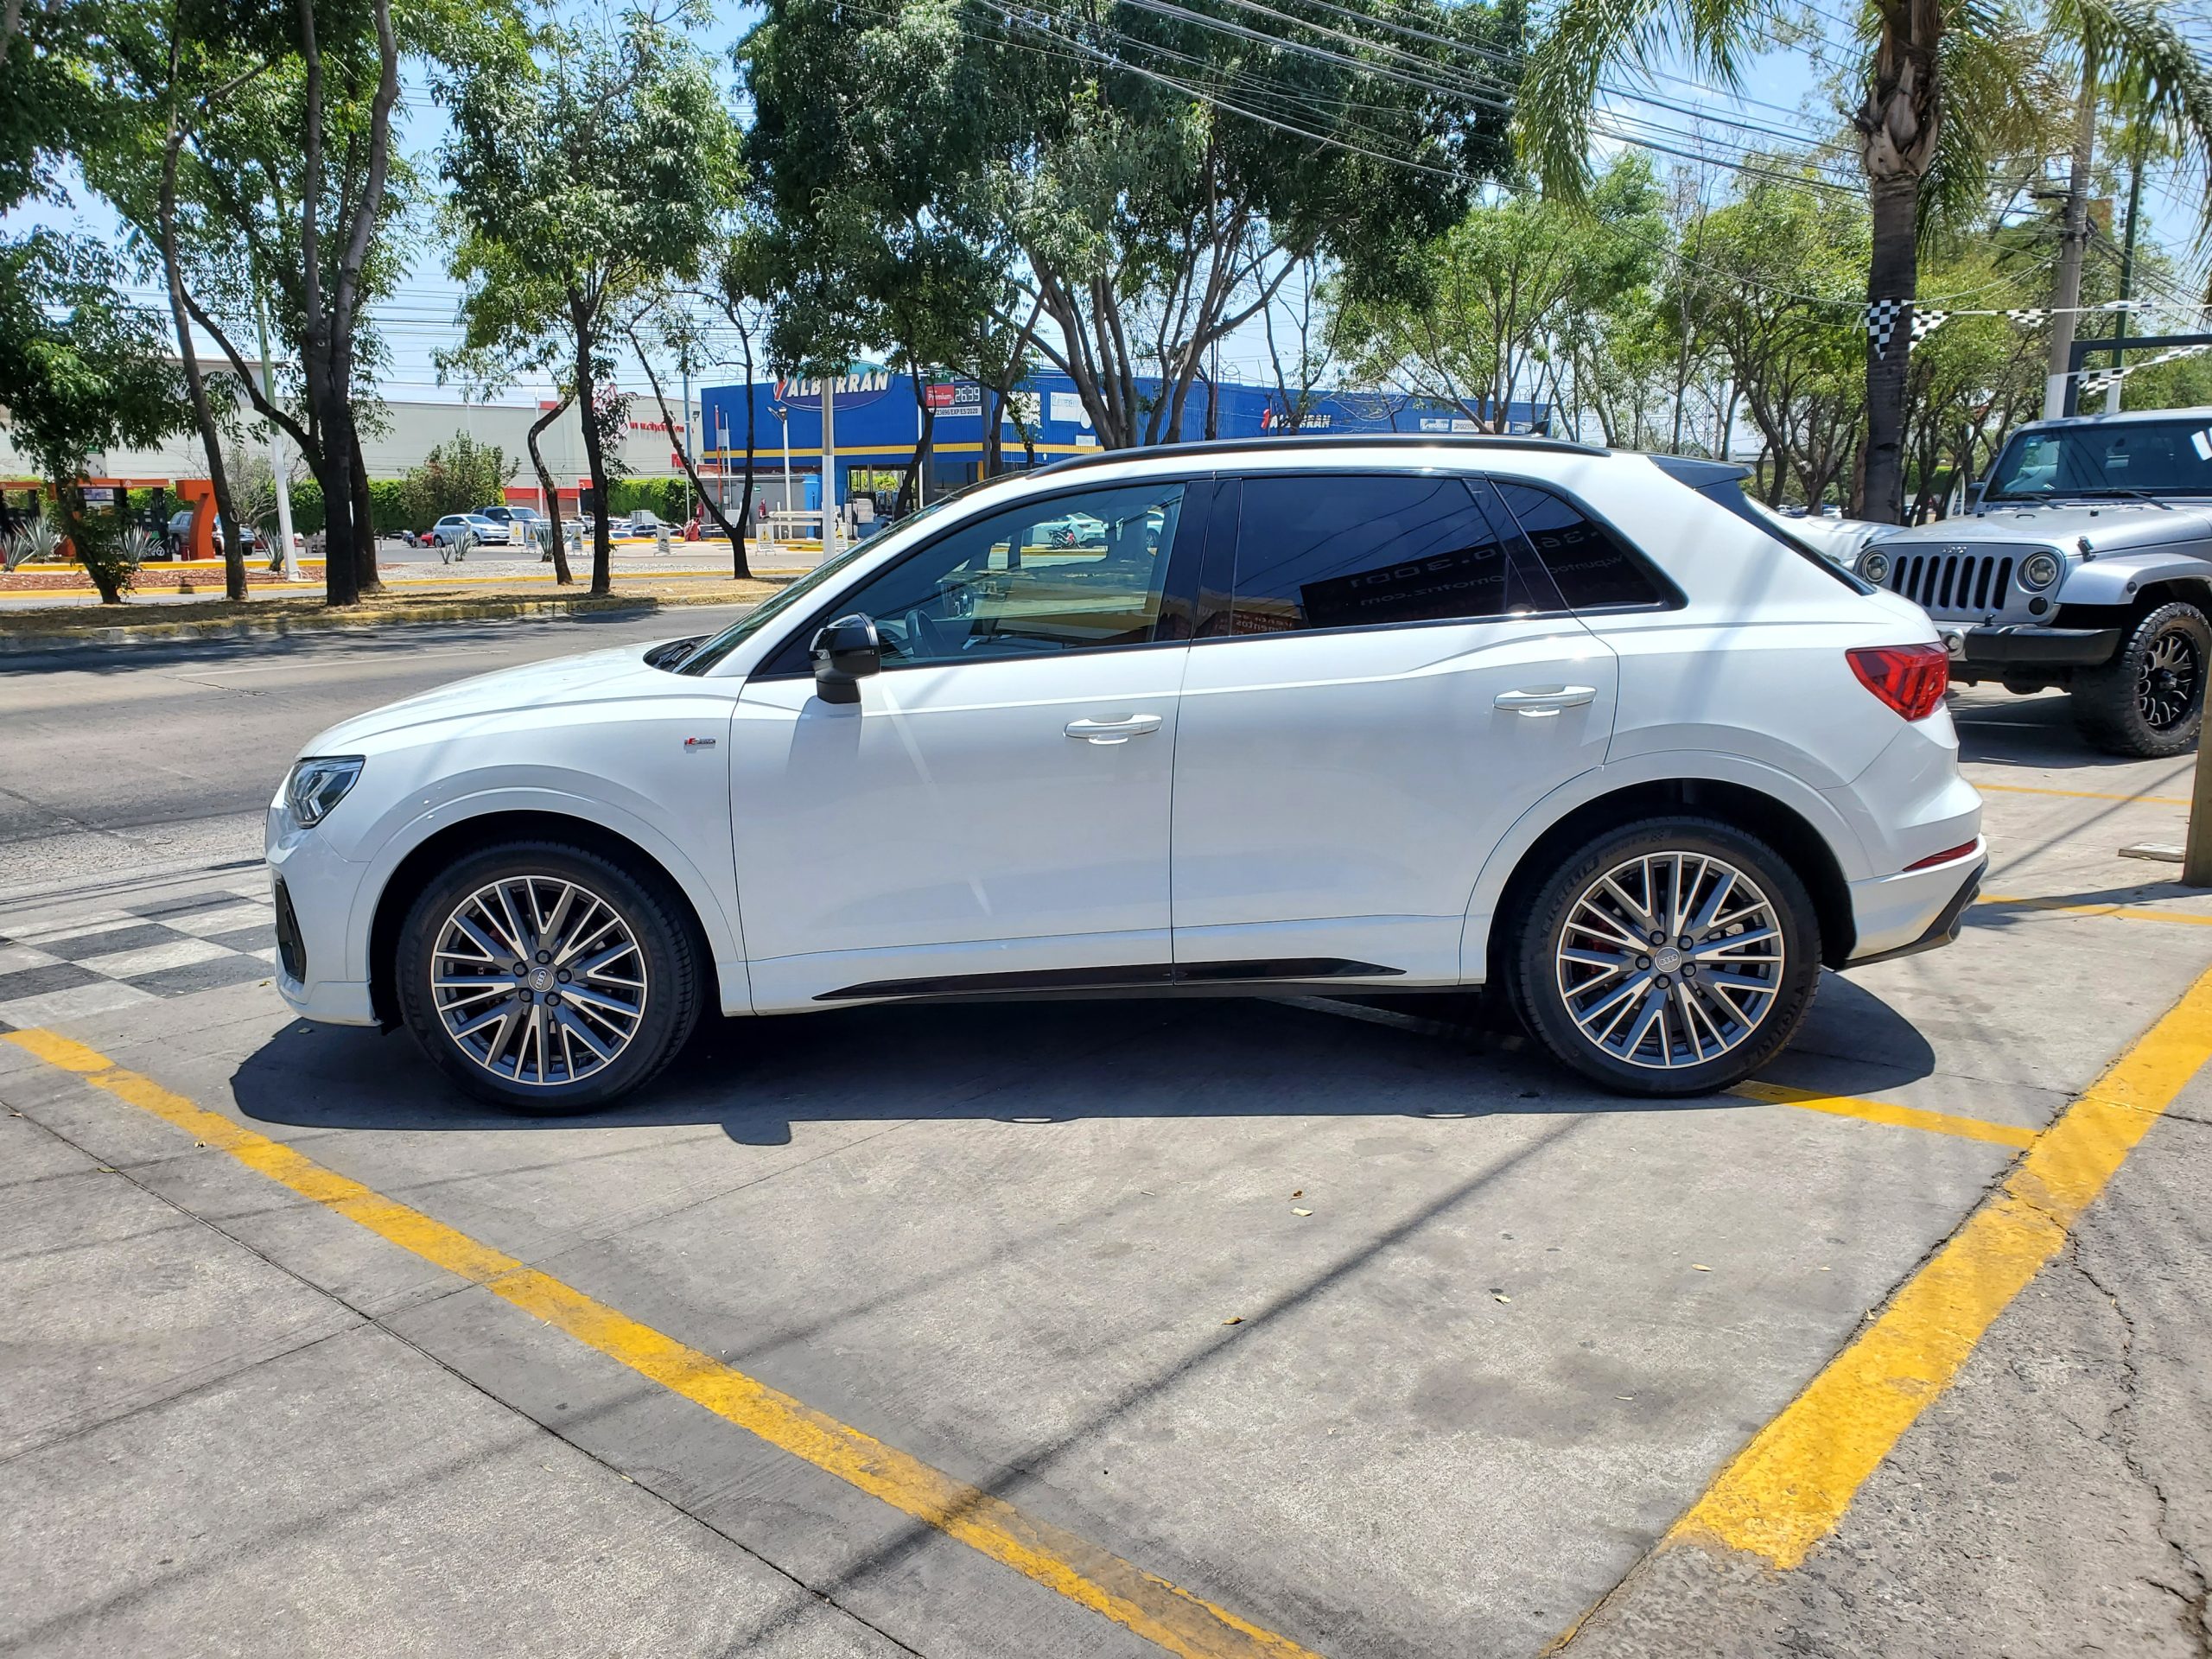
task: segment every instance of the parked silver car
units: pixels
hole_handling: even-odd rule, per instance
[[[2071,417],[2029,424],[2008,440],[1963,516],[1905,530],[1865,550],[1856,562],[1861,576],[1919,602],[1936,621],[1950,652],[1954,682],[1997,682],[2020,694],[2060,686],[2070,690],[2076,724],[2088,741],[2108,753],[2145,757],[2170,756],[2191,748],[2202,725],[2208,671],[2212,670],[2212,408]]]

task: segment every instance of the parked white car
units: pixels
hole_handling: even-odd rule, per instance
[[[442,548],[460,547],[467,537],[473,535],[478,544],[503,545],[509,542],[511,534],[508,524],[473,513],[448,514],[435,522],[429,534],[430,544]]]
[[[1985,864],[1979,797],[1957,774],[1943,647],[1919,607],[1773,536],[1740,498],[1738,467],[1604,452],[1555,441],[1306,438],[1095,455],[977,486],[850,550],[714,637],[607,650],[469,680],[340,723],[308,746],[269,812],[283,995],[310,1019],[410,1027],[433,1059],[469,1092],[528,1111],[583,1109],[644,1084],[676,1052],[703,1011],[754,1016],[948,996],[1501,987],[1552,1053],[1611,1089],[1692,1094],[1740,1080],[1774,1057],[1803,1019],[1821,969],[1927,949],[1953,938]],[[1094,557],[1023,557],[1038,525],[1081,513],[1105,526]]]

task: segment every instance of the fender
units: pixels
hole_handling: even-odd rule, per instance
[[[577,818],[625,837],[649,853],[677,884],[697,917],[709,944],[725,1014],[748,1014],[753,1011],[731,858],[725,832],[722,866],[730,877],[717,882],[646,816],[618,780],[602,777],[572,777],[535,766],[487,769],[440,781],[434,804],[419,793],[404,798],[401,806],[363,830],[357,845],[372,848],[362,862],[359,891],[373,896],[373,902],[352,906],[346,952],[355,977],[369,978],[370,927],[385,891],[402,861],[432,836],[472,819],[518,812],[542,812]],[[726,772],[714,767],[717,779],[726,783]],[[530,773],[529,781],[501,776]],[[726,804],[717,820],[727,825]]]
[[[2212,556],[2195,555],[2173,549],[2157,549],[2096,556],[2075,563],[2061,583],[2056,599],[2061,605],[2126,606],[2133,603],[2142,589],[2158,582],[2183,582],[2195,583],[2198,604],[2212,597]]]
[[[1698,781],[1732,784],[1767,795],[1802,816],[1828,844],[1848,880],[1870,873],[1862,840],[1832,801],[1802,780],[1763,763],[1727,753],[1706,751],[1663,751],[1630,756],[1578,774],[1530,806],[1493,849],[1478,873],[1463,926],[1460,972],[1465,983],[1481,982],[1487,972],[1489,938],[1497,905],[1515,870],[1541,836],[1571,813],[1594,800],[1639,785]]]

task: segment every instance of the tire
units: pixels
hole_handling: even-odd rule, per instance
[[[1789,1042],[1809,1008],[1820,973],[1821,931],[1810,894],[1788,861],[1763,841],[1714,819],[1682,816],[1649,819],[1603,833],[1566,855],[1533,894],[1511,949],[1514,1002],[1534,1034],[1562,1063],[1614,1092],[1649,1096],[1687,1096],[1721,1090],[1754,1074]],[[1686,882],[1692,924],[1705,913],[1686,976],[1669,958],[1682,956],[1676,932],[1645,954],[1628,950],[1629,925],[1656,901],[1669,909],[1676,880]],[[1726,985],[1713,977],[1721,957],[1730,963]],[[1738,917],[1747,887],[1758,909]]]
[[[429,1058],[468,1095],[522,1113],[554,1116],[591,1110],[645,1084],[674,1057],[696,1026],[701,1004],[701,954],[683,900],[662,879],[634,875],[594,852],[557,842],[519,840],[467,855],[429,885],[410,907],[398,941],[395,974],[403,1019]],[[533,949],[506,961],[518,931]],[[588,898],[599,910],[578,908]]]
[[[2175,601],[2151,610],[2133,625],[2110,663],[2076,671],[2072,680],[2073,712],[2077,729],[2089,743],[2106,753],[2140,758],[2164,758],[2185,753],[2195,746],[2202,726],[2208,674],[2212,672],[2212,621],[2195,605]]]

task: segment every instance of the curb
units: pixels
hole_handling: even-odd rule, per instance
[[[106,627],[0,634],[0,656],[51,653],[75,649],[190,640],[253,639],[342,631],[371,631],[428,623],[650,612],[738,602],[717,595],[619,594],[596,598],[461,601],[411,609],[403,614],[329,613],[252,620],[197,621],[188,620],[135,622]]]

